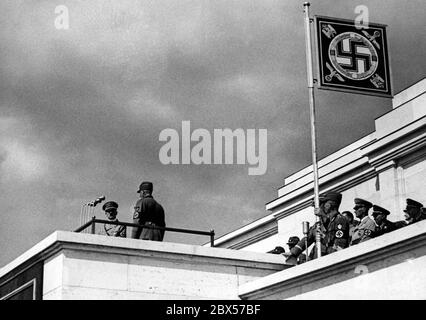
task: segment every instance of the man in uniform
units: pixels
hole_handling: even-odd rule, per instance
[[[419,221],[424,220],[426,219],[426,215],[423,211],[423,204],[412,199],[408,198],[407,200],[406,198],[406,209],[404,210],[405,214],[405,218],[408,225],[412,224]]]
[[[351,241],[352,237],[354,229],[357,225],[358,225],[359,221],[355,220],[353,214],[349,211],[345,211],[341,213],[343,214],[342,215],[348,219],[349,225],[349,244]]]
[[[320,230],[321,238],[321,255],[325,255],[346,248],[348,245],[349,231],[349,224],[347,219],[339,213],[338,209],[340,205],[342,197],[341,193],[329,192],[320,198],[320,206],[318,214],[321,220]],[[308,247],[315,242],[316,228],[318,224],[314,224],[309,230],[307,237],[302,238],[290,251],[288,255],[287,263],[296,264],[297,258],[306,248],[306,241]],[[316,248],[314,247],[310,253],[310,260],[316,258],[317,256]]]
[[[290,250],[298,244],[300,240],[300,238],[296,236],[291,236],[288,240],[287,244]],[[302,253],[298,256],[297,263],[297,264],[301,264],[305,262],[306,262],[306,254]]]
[[[397,229],[397,228],[394,223],[388,220],[387,221],[387,216],[391,213],[387,210],[377,205],[373,205],[373,209],[372,215],[375,222],[377,226],[375,230],[371,236],[376,237],[392,231]]]
[[[165,216],[163,207],[152,197],[153,185],[151,182],[146,181],[141,183],[138,192],[141,198],[136,203],[133,218],[133,223],[141,225],[141,227],[133,227],[132,232],[132,238],[137,239],[158,241],[162,241],[164,237],[164,230],[152,228],[143,228],[143,226],[160,227],[165,227]]]
[[[109,236],[126,238],[126,227],[121,225],[116,225],[105,223],[103,226],[103,230],[101,230],[100,234]],[[106,216],[109,221],[114,222],[118,222],[117,215],[118,204],[114,201],[108,201],[103,205],[102,210],[104,210]]]
[[[358,198],[354,199],[355,204],[354,208],[356,217],[360,220],[359,224],[354,228],[352,237],[350,245],[354,245],[368,240],[372,238],[372,235],[376,228],[375,222],[368,216],[368,210],[372,207],[372,203],[368,201]]]

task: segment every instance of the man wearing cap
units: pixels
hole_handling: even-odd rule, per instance
[[[136,192],[140,193],[140,199],[136,202],[135,209],[133,216],[133,223],[141,225],[141,227],[132,227],[132,238],[137,239],[158,241],[162,241],[164,237],[164,230],[152,228],[143,228],[143,226],[152,227],[165,227],[165,216],[163,207],[153,198],[152,194],[153,188],[153,183],[145,181],[141,183],[138,191]]]
[[[288,240],[287,244],[290,250],[298,244],[300,240],[300,238],[296,236],[291,236]],[[306,255],[303,253],[302,253],[298,256],[297,263],[297,264],[301,264],[305,262],[306,262]]]
[[[408,198],[406,200],[406,209],[404,210],[405,216],[406,221],[408,225],[426,219],[426,215],[423,211],[423,204],[412,199]]]
[[[286,263],[296,265],[302,253],[313,243],[315,243],[316,238],[316,234],[318,223],[314,223],[309,229],[307,235],[297,242],[297,244],[292,246],[289,253],[284,254],[287,258]],[[324,239],[326,230],[324,225],[328,223],[329,221],[327,216],[324,212],[324,206],[325,200],[324,196],[319,196],[319,204],[320,204],[318,213],[315,214],[319,216],[321,222],[319,225],[319,230],[321,237],[321,255],[325,255],[327,252],[326,247],[324,243]],[[314,245],[310,252],[309,256],[309,260],[316,258],[317,254],[316,250],[316,246]],[[312,201],[311,205],[314,206],[314,201]],[[305,256],[305,262],[306,260],[306,254]]]
[[[126,227],[121,225],[115,225],[106,223],[103,225],[103,229],[100,232],[101,235],[104,235],[116,237],[121,237],[126,238]],[[108,201],[103,205],[102,209],[105,213],[106,216],[109,221],[114,222],[119,222],[117,218],[116,219],[117,215],[118,204],[114,201]]]
[[[377,205],[373,205],[372,210],[373,210],[372,215],[374,220],[376,224],[377,225],[375,230],[371,236],[376,237],[392,231],[397,229],[394,223],[388,220],[387,221],[387,217],[390,213],[388,210]]]
[[[355,220],[353,214],[349,211],[345,211],[341,214],[348,220],[349,224],[349,244],[351,241],[354,229],[357,225],[358,225],[359,221]]]
[[[349,224],[347,219],[339,213],[338,209],[341,203],[342,195],[336,192],[330,192],[323,196],[320,197],[320,209],[317,214],[321,219],[320,234],[321,232],[321,254],[324,255],[346,248],[348,246],[349,230]],[[305,237],[296,244],[290,251],[289,262],[294,261],[294,258],[299,256],[306,249],[306,239],[308,248],[315,240],[316,230],[317,224],[314,224],[309,230],[307,238]],[[310,260],[317,258],[317,251],[315,247],[310,251]]]
[[[267,253],[276,254],[281,254],[285,252],[284,248],[280,246],[276,246],[273,250],[268,251]]]
[[[328,216],[329,220],[328,226],[326,223],[327,234],[326,232],[325,244],[327,248],[327,253],[335,252],[348,247],[349,243],[349,222],[338,210],[343,196],[339,193],[334,192],[330,192],[325,196],[324,203],[324,207],[323,212]]]
[[[371,239],[376,228],[376,224],[368,215],[369,209],[373,206],[371,202],[358,198],[354,199],[355,204],[354,208],[356,217],[360,220],[359,224],[353,229],[352,239],[350,245],[354,245]]]

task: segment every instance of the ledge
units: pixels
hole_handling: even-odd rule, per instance
[[[283,257],[264,253],[248,252],[219,248],[215,248],[175,243],[138,240],[126,238],[119,238],[88,234],[70,232],[66,231],[56,231],[2,268],[0,270],[0,279],[9,273],[25,263],[47,259],[52,256],[61,249],[73,248],[85,251],[105,252],[137,256],[147,256],[152,257],[155,253],[155,257],[172,259],[193,258],[201,258],[207,262],[214,259],[215,263],[237,266],[252,266],[270,268],[277,270],[281,270],[284,268]]]
[[[415,269],[411,269],[410,274],[415,277],[424,276],[424,264],[426,253],[426,220],[417,223],[332,254],[320,258],[239,286],[239,296],[243,299],[287,299],[299,296],[303,299],[307,297],[317,299],[338,299],[343,297],[342,286],[346,290],[351,290],[355,292],[348,293],[345,297],[351,299],[368,298],[369,288],[383,289],[381,296],[369,297],[373,299],[383,299],[388,294],[380,284],[385,286],[392,274],[391,267],[403,263],[409,263],[410,259],[422,259],[421,271],[418,275]],[[376,271],[384,270],[384,277],[375,279],[375,286],[363,287],[356,293],[350,280],[359,277],[360,272],[356,272],[360,266],[368,268],[371,275],[382,273]],[[414,283],[406,283],[405,288],[401,287],[395,290],[414,290]],[[422,292],[412,292],[426,299],[426,288],[423,283]],[[340,291],[333,292],[333,286],[340,285]],[[311,291],[319,294],[309,295]],[[421,278],[418,279],[421,287]],[[324,292],[329,294],[323,297]]]
[[[259,239],[263,239],[271,234],[276,233],[277,229],[277,220],[271,215],[269,215],[250,223],[249,224],[215,239],[215,246],[223,247],[225,245],[229,244],[233,245],[240,242],[241,238],[248,239],[255,237],[259,237]],[[211,244],[207,243],[202,246],[206,247]],[[256,233],[256,235],[250,234],[254,232]]]

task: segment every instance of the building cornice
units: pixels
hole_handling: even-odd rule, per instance
[[[275,225],[270,228],[256,234],[255,235],[228,247],[226,248],[231,249],[241,249],[250,245],[257,242],[270,237],[278,233],[278,225]]]
[[[332,170],[320,172],[319,184],[322,192],[326,192],[325,185],[330,184],[333,179],[350,174],[363,165],[368,164],[368,166],[362,174],[366,174],[365,180],[356,176],[348,181],[344,180],[333,185],[333,190],[338,191],[343,191],[357,183],[370,179],[373,172],[379,172],[384,169],[383,165],[387,166],[393,161],[415,151],[416,150],[422,148],[426,145],[426,115],[407,126],[395,131],[387,136],[370,143],[364,147],[360,148],[359,158],[352,161]],[[308,199],[312,199],[313,195],[313,182],[311,181],[304,185],[270,202],[266,206],[267,210],[275,211],[290,200],[305,194],[310,194]],[[352,184],[350,180],[354,180]],[[280,216],[274,215],[278,218]]]
[[[378,141],[375,149],[367,148],[365,151],[368,155],[370,165],[376,169],[376,171],[380,171],[384,168],[386,168],[386,164],[392,162],[392,161],[396,163],[397,159],[402,158],[407,155],[425,147],[426,145],[426,123],[419,123],[419,126],[412,127],[413,130],[409,131],[404,134],[395,135],[391,140],[388,139],[384,142]]]
[[[275,218],[271,214],[270,218],[271,218],[269,222],[264,224],[261,226],[254,229],[254,228],[249,231],[239,233],[238,235],[235,235],[231,238],[224,240],[219,239],[219,241],[215,241],[215,245],[223,248],[236,249],[241,249],[250,245],[257,242],[270,237],[278,233],[278,224]]]
[[[215,240],[215,246],[220,246],[221,248],[223,244],[230,243],[235,239],[242,236],[250,233],[251,231],[256,230],[262,232],[261,230],[267,230],[269,225],[277,225],[276,219],[272,215],[268,215],[251,223],[238,229],[224,235],[216,239]],[[204,244],[204,246],[210,246],[210,242]]]
[[[325,193],[332,190],[338,192],[342,192],[351,188],[359,184],[372,178],[377,174],[373,168],[368,168],[362,170],[356,174],[352,175],[346,179],[342,179],[334,183],[330,182],[326,185],[327,184],[322,184],[321,192]],[[295,203],[291,205],[285,206],[285,202],[280,206],[276,207],[272,213],[277,220],[279,220],[309,207],[312,206],[312,202],[313,198],[312,190],[308,190],[303,197],[300,197],[300,200]]]

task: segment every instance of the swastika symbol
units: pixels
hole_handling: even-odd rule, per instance
[[[377,68],[378,64],[378,58],[376,50],[369,40],[361,35],[354,32],[345,32],[335,37],[330,44],[329,49],[329,58],[334,68],[342,75],[347,78],[354,80],[363,80],[373,75]]]

